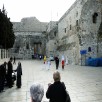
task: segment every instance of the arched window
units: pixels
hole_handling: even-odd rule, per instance
[[[94,13],[92,17],[93,21],[93,23],[97,23],[97,19],[98,15],[97,13]]]
[[[66,34],[66,27],[64,30]]]
[[[91,47],[88,47],[88,52],[91,52]]]

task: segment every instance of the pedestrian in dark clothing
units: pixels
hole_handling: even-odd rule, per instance
[[[56,57],[55,58],[56,70],[58,69],[59,65],[59,59],[60,58]]]
[[[5,64],[0,65],[0,91],[1,93],[4,89],[4,85],[6,76],[6,62],[3,63]]]
[[[13,64],[16,64],[16,59],[14,55],[14,60]]]
[[[21,79],[22,71],[22,67],[20,62],[18,62],[18,65],[16,70],[15,70],[17,73],[17,79],[16,84],[17,88],[21,88]]]
[[[66,94],[65,90],[66,88],[64,84],[63,85],[61,81],[60,83],[60,74],[57,70],[53,75],[54,83],[52,84],[48,84],[48,89],[46,93],[46,97],[51,100],[49,101],[52,102],[65,102],[66,98]]]
[[[40,55],[39,57],[41,61],[42,57],[42,56]]]
[[[7,84],[9,88],[13,87],[12,76],[13,70],[12,61],[12,57],[11,57],[8,63],[7,78]]]

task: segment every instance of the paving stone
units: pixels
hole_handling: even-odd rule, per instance
[[[101,99],[102,93],[102,87],[101,89],[102,83],[102,68],[100,67],[93,67],[73,65],[74,66],[70,65],[65,66],[64,72],[61,68],[61,63],[60,65],[60,69],[58,70],[61,74],[61,82],[62,80],[65,84],[71,98],[72,102],[102,102],[102,97]],[[47,102],[50,100],[46,99],[46,98],[45,94],[48,87],[48,82],[53,83],[53,75],[54,71],[56,71],[55,67],[55,63],[53,60],[51,63],[51,68],[50,70],[42,69],[41,66],[43,66],[43,61],[35,60],[21,60],[23,73],[22,78],[22,87],[19,89],[16,88],[16,81],[13,88],[6,88],[5,91],[6,92],[0,93],[0,102],[30,102],[30,87],[33,83],[37,82],[42,84],[44,87],[44,96],[42,100],[42,102]],[[14,66],[14,70],[17,66],[17,62],[16,65],[12,65]]]

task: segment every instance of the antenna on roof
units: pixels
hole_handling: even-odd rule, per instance
[[[3,5],[2,11],[5,15],[5,8],[3,3]]]
[[[58,11],[57,13],[57,22],[58,20]]]

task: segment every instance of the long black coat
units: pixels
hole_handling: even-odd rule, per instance
[[[0,91],[4,89],[4,85],[6,73],[6,67],[3,63],[1,66],[0,64]]]
[[[46,93],[46,97],[51,100],[49,101],[51,102],[65,102],[66,96],[65,88],[60,81],[56,81],[58,82],[55,82],[49,86],[49,87]]]
[[[17,71],[17,78],[16,85],[17,87],[21,87],[21,81],[22,69],[21,65],[18,65],[17,69],[14,71]]]
[[[11,87],[13,83],[12,80],[13,67],[11,61],[9,61],[8,64],[7,77],[7,82],[9,87]]]
[[[11,61],[9,61],[8,64],[8,69],[7,73],[8,75],[12,75],[13,69],[13,67]]]
[[[59,65],[59,59],[60,58],[56,57],[55,58],[56,69],[58,69]]]

